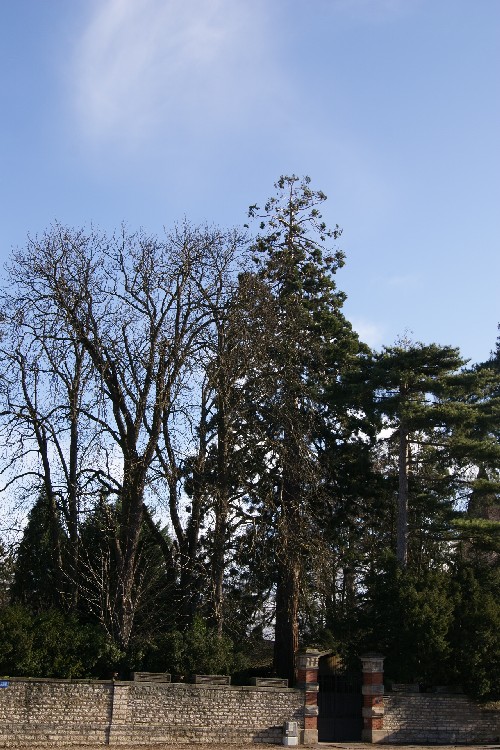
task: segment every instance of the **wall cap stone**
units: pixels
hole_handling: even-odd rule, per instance
[[[305,692],[299,688],[246,685],[223,685],[211,684],[177,683],[142,682],[130,680],[104,680],[82,679],[44,678],[18,677],[0,676],[0,679],[18,684],[33,684],[40,683],[58,685],[56,684],[66,685],[70,684],[81,685],[110,686],[108,687],[132,687],[135,689],[140,689],[144,687],[153,687],[158,690],[182,690],[226,690],[235,691],[300,693]]]
[[[383,655],[373,652],[365,654],[360,657],[362,664],[362,672],[367,673],[383,673],[384,669],[384,661],[385,657]]]
[[[69,678],[53,678],[31,677],[14,677],[5,675],[0,677],[0,680],[5,680],[14,683],[35,683],[68,684],[84,684],[107,685],[112,685],[114,681],[109,679],[105,680],[92,679],[88,678],[83,679]]]
[[[307,648],[297,652],[296,655],[297,668],[302,670],[307,669],[317,669],[319,664],[319,659],[322,654],[318,649],[314,648]]]

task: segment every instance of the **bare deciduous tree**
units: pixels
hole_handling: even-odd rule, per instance
[[[57,225],[16,253],[10,267],[10,293],[3,298],[10,331],[25,338],[26,320],[30,321],[29,366],[20,346],[11,357],[22,386],[16,413],[11,397],[4,412],[8,428],[16,432],[20,448],[16,458],[25,454],[26,439],[39,455],[44,469],[40,473],[54,502],[57,494],[51,484],[53,455],[68,452],[70,460],[64,464],[68,502],[68,527],[73,535],[79,506],[71,500],[78,479],[80,420],[85,420],[92,434],[91,445],[97,446],[93,473],[89,464],[85,471],[116,497],[116,530],[114,542],[117,569],[113,603],[115,635],[121,647],[127,647],[134,621],[138,545],[143,520],[150,521],[149,511],[145,514],[144,503],[155,465],[160,461],[169,485],[171,514],[176,535],[184,543],[185,532],[176,524],[179,472],[174,447],[180,440],[171,433],[184,407],[186,390],[198,387],[192,381],[211,321],[211,303],[227,264],[221,252],[228,238],[215,230],[196,230],[185,224],[162,239],[124,231],[111,237],[91,229],[74,231]],[[53,414],[39,410],[39,393],[49,402],[51,378],[65,394],[57,413],[61,421],[60,433],[54,427]],[[34,387],[40,360],[46,380],[39,388]],[[43,354],[42,360],[33,356],[32,341]]]

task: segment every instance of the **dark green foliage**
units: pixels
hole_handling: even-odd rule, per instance
[[[407,570],[401,570],[392,559],[385,572],[376,574],[373,580],[367,579],[370,595],[362,614],[366,630],[364,649],[371,650],[377,648],[386,655],[385,668],[386,678],[399,682],[408,682],[432,685],[448,683],[450,674],[449,665],[451,647],[448,636],[453,616],[454,603],[449,591],[449,578],[444,571],[430,571],[417,575]]]
[[[18,676],[34,674],[37,669],[36,658],[33,654],[33,617],[26,609],[19,605],[4,607],[0,612],[0,671],[3,675]]]
[[[81,565],[80,578],[81,592],[78,610],[81,620],[101,624],[111,639],[118,641],[119,625],[117,621],[118,605],[116,600],[117,570],[115,532],[120,505],[107,503],[102,499],[81,526]],[[179,595],[170,571],[167,567],[157,539],[169,544],[168,535],[151,521],[151,527],[143,522],[137,547],[137,559],[134,580],[134,599],[136,603],[134,614],[134,640],[146,639],[160,627],[166,628],[175,625],[175,610],[171,607]]]
[[[81,625],[74,616],[64,614],[58,610],[48,609],[35,616],[20,605],[14,605],[0,610],[0,674],[14,676],[55,677],[66,678],[103,677],[112,672],[122,655],[99,628],[91,625]]]
[[[37,500],[29,514],[27,524],[17,551],[13,574],[13,580],[10,591],[12,600],[21,603],[34,612],[40,612],[48,608],[61,606],[64,599],[62,588],[61,572],[58,568],[53,541],[52,517],[49,508],[46,493],[41,491]],[[62,547],[64,543],[64,533],[60,523],[57,531]]]
[[[175,630],[161,634],[149,644],[142,654],[137,654],[136,659],[140,659],[141,667],[149,671],[167,671],[179,676],[187,677],[192,674],[231,674],[246,668],[246,658],[241,648],[238,650],[232,640],[224,635],[219,635],[215,629],[209,628],[204,620],[200,617],[196,616],[190,628],[183,633]]]
[[[450,640],[453,648],[454,668],[458,680],[469,694],[481,700],[500,700],[500,570],[497,564],[493,566],[480,559],[473,561],[466,559],[458,562],[452,577],[452,582],[456,590],[456,603],[453,623],[450,634]]]
[[[475,555],[485,556],[492,559],[498,559],[500,555],[500,522],[497,520],[489,520],[482,518],[468,517],[457,518],[452,521],[452,526],[455,531],[458,538],[465,541],[465,548]]]

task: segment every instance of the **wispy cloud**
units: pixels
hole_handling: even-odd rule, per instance
[[[76,48],[73,82],[74,101],[79,124],[87,136],[96,139],[106,139],[112,137],[144,138],[175,121],[178,127],[208,126],[215,118],[234,117],[245,101],[252,102],[252,95],[262,83],[257,71],[265,66],[266,25],[263,21],[265,6],[262,0],[254,0],[250,3],[237,3],[232,0],[205,0],[201,3],[183,2],[179,0],[100,0],[92,6],[92,14]]]

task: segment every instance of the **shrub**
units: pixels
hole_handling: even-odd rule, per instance
[[[99,627],[87,624],[83,625],[72,615],[67,615],[55,609],[46,610],[37,615],[33,615],[20,604],[2,608],[0,612],[0,673],[12,676],[23,676],[67,678],[82,678],[101,675],[112,670],[123,655],[109,640]]]

